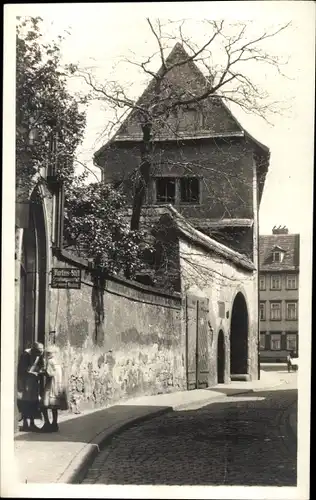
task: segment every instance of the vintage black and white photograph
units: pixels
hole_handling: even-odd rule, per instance
[[[278,498],[304,500],[309,498],[309,405],[311,334],[311,268],[315,43],[315,4],[311,2],[234,2],[20,4],[6,6],[4,82],[8,89],[4,99],[5,175],[7,210],[2,212],[13,242],[2,261],[6,290],[3,360],[12,362],[2,374],[3,410],[12,438],[2,430],[2,446],[12,447],[14,478],[2,477],[1,496],[27,496],[28,488],[46,485],[41,497],[51,497],[58,488],[75,488],[78,497],[217,498]],[[198,487],[188,495],[186,487]]]

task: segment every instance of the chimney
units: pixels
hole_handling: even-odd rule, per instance
[[[276,227],[275,225],[272,230],[272,234],[277,235],[283,234],[288,234],[289,232],[288,228],[285,226],[281,227],[281,226]]]

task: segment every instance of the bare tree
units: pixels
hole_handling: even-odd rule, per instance
[[[261,70],[263,66],[269,66],[281,73],[281,62],[279,58],[268,53],[265,48],[265,44],[268,39],[275,37],[288,27],[289,23],[268,31],[264,31],[256,36],[249,36],[247,23],[228,25],[223,21],[204,21],[205,37],[198,47],[185,32],[186,21],[162,23],[159,19],[154,21],[147,19],[148,27],[157,44],[157,51],[139,63],[135,59],[126,61],[138,67],[144,75],[151,78],[151,82],[141,97],[137,99],[130,97],[126,88],[117,81],[98,82],[91,71],[74,68],[90,87],[90,98],[101,100],[115,111],[116,120],[109,125],[119,129],[113,139],[121,132],[127,119],[129,123],[138,123],[141,131],[140,150],[140,160],[136,174],[136,182],[131,220],[131,229],[138,229],[140,220],[141,210],[152,171],[155,153],[155,140],[170,128],[177,137],[179,118],[182,113],[194,108],[199,108],[201,113],[207,113],[207,106],[222,102],[228,104],[233,103],[247,113],[252,113],[268,121],[270,115],[279,111],[278,103],[270,101],[266,91],[256,84],[246,69],[250,67]],[[189,66],[195,73],[196,77],[178,85],[174,75]],[[177,58],[165,57],[171,43],[176,44],[175,49],[179,53]],[[158,54],[161,68],[157,71],[151,67]],[[227,182],[231,184],[235,180],[227,177]],[[220,59],[215,61],[215,55]]]

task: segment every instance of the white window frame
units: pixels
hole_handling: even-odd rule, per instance
[[[263,350],[265,349],[266,341],[266,333],[264,332],[260,332],[260,349]],[[263,343],[262,341],[263,338]]]
[[[281,252],[279,251],[273,251],[273,262],[278,263],[282,262],[281,261]],[[278,259],[276,259],[276,255],[278,255]]]
[[[298,288],[298,284],[297,275],[291,275],[291,274],[286,276],[286,289],[291,290],[296,290]],[[294,280],[294,286],[289,286],[289,282]]]
[[[298,338],[297,333],[287,332],[286,335],[286,348],[288,351],[292,351],[297,352],[298,344]],[[289,342],[291,339],[292,337],[292,340],[295,339],[295,347],[290,347],[290,343]]]
[[[259,290],[266,290],[266,276],[264,275],[260,275],[259,278]],[[263,285],[261,288],[261,279],[263,281]]]
[[[265,321],[266,319],[266,303],[262,301],[261,300],[259,307],[259,317],[260,321]],[[263,316],[262,318],[261,316],[261,311],[263,311],[262,317]],[[261,307],[262,306],[264,307]]]
[[[274,351],[278,351],[281,350],[281,334],[279,333],[271,333],[270,336],[270,349]],[[278,342],[279,343],[279,347],[274,347],[274,342]]]
[[[287,302],[286,303],[286,320],[291,321],[297,321],[298,315],[298,311],[297,302],[293,301],[289,301]],[[289,310],[289,306],[294,306],[292,305],[296,306],[294,308],[294,316],[296,317],[290,317]]]
[[[270,278],[270,290],[281,290],[282,288],[282,275],[272,274]],[[273,281],[277,278],[279,281],[279,286],[277,287],[273,286]]]
[[[281,302],[277,301],[271,301],[270,304],[270,320],[273,321],[281,321],[282,319],[282,307]],[[275,311],[278,310],[279,312],[279,317],[275,318],[273,312],[274,311]],[[276,305],[280,306],[277,308],[275,307],[275,308],[272,306],[277,306]]]

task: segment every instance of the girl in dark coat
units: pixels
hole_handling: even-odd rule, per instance
[[[21,430],[26,431],[34,431],[38,430],[34,422],[34,418],[41,418],[41,413],[39,408],[40,380],[39,376],[42,371],[44,366],[43,357],[44,348],[42,343],[35,342],[30,349],[25,349],[21,355],[19,360],[18,367],[17,385],[18,395],[17,404],[19,412],[20,411],[23,422]]]

